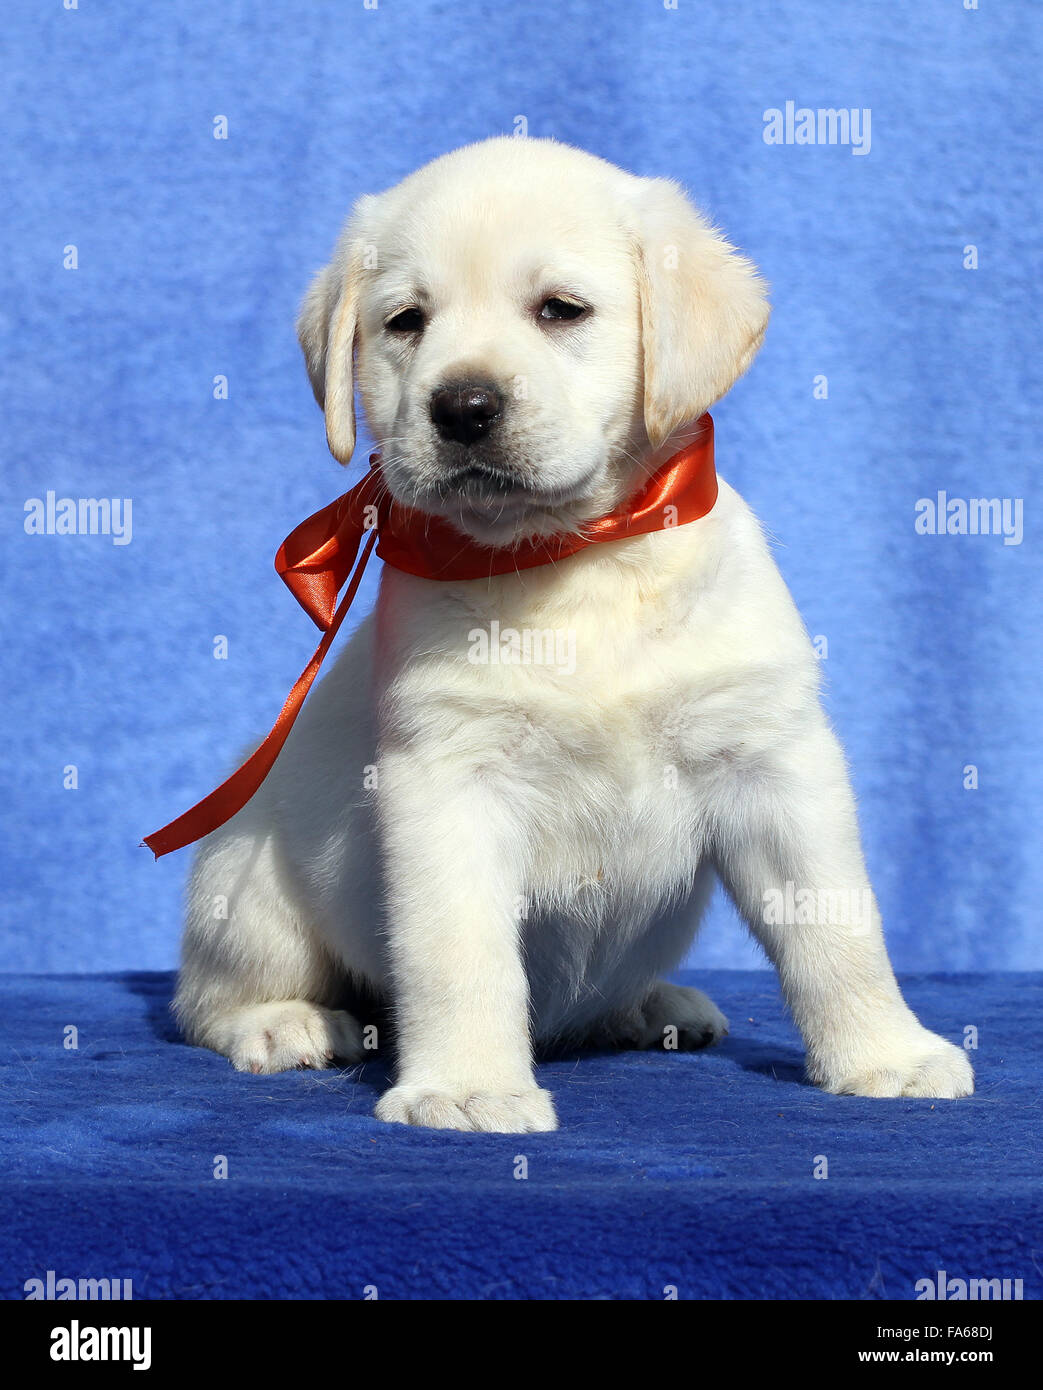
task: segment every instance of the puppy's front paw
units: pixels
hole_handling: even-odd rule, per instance
[[[924,1097],[949,1099],[970,1095],[974,1089],[974,1073],[965,1051],[923,1028],[912,1041],[901,1047],[885,1050],[839,1072],[831,1073],[829,1068],[818,1067],[811,1077],[823,1088],[833,1093],[874,1097]]]
[[[375,1110],[376,1118],[386,1122],[433,1128],[500,1133],[519,1133],[552,1131],[558,1127],[551,1093],[533,1086],[516,1092],[472,1090],[452,1091],[405,1085],[393,1087],[380,1099]]]

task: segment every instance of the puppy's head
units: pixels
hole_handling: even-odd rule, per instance
[[[763,337],[768,314],[764,287],[753,268],[698,214],[673,182],[636,178],[595,157],[551,141],[505,137],[466,147],[429,164],[386,193],[358,201],[331,262],[316,278],[302,307],[298,328],[316,398],[324,409],[330,450],[346,464],[354,448],[354,374],[389,487],[399,502],[447,519],[465,534],[487,544],[509,545],[524,537],[574,529],[620,502],[656,461],[686,441],[685,431],[747,368]]]

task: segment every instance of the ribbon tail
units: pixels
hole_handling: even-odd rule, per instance
[[[330,624],[308,664],[294,685],[271,731],[250,757],[220,786],[173,822],[145,838],[143,842],[158,858],[197,841],[226,823],[246,805],[266,779],[284,744],[357,591],[377,535],[373,529],[352,574],[351,579]]]

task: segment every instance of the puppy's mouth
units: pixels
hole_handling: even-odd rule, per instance
[[[435,489],[435,498],[429,510],[435,511],[464,533],[485,544],[499,545],[510,544],[537,519],[549,517],[552,510],[542,496],[507,469],[482,465],[469,465],[441,480]]]
[[[478,506],[489,505],[499,505],[512,497],[516,500],[532,500],[533,494],[517,475],[499,465],[488,463],[472,463],[458,469],[443,480],[438,487],[439,496],[446,501],[454,500],[467,502]]]
[[[576,520],[571,514],[571,506],[583,493],[590,480],[588,475],[558,490],[536,489],[513,473],[501,468],[478,465],[459,470],[440,483],[437,503],[431,508],[475,540],[491,546],[510,546],[526,536],[550,535],[574,527]]]
[[[539,475],[541,470],[523,458],[510,458],[505,452],[473,449],[437,451],[442,456],[414,458],[408,473],[393,464],[387,475],[392,494],[406,506],[447,521],[464,534],[486,545],[509,546],[528,536],[549,535],[573,529],[584,521],[601,469],[596,459],[572,478],[550,487]]]
[[[433,486],[432,493],[440,509],[462,509],[485,515],[515,515],[524,511],[547,511],[567,505],[583,497],[597,471],[596,466],[558,488],[536,486],[517,469],[503,463],[491,460],[471,460],[452,469]]]

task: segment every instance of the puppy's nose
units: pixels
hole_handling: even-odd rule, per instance
[[[430,404],[431,419],[442,438],[469,445],[487,435],[501,415],[504,403],[503,395],[489,383],[456,383],[437,388],[432,394]]]

